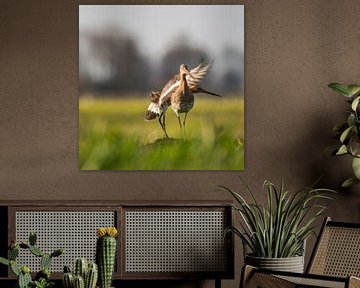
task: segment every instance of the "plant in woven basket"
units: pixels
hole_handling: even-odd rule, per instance
[[[229,188],[220,185],[220,187],[230,193],[234,198],[237,203],[232,206],[240,215],[239,227],[232,226],[227,228],[225,233],[233,233],[241,238],[244,244],[248,246],[251,251],[253,256],[257,257],[272,258],[285,258],[297,256],[302,254],[303,246],[305,241],[310,235],[314,233],[316,219],[324,213],[326,207],[318,203],[319,200],[326,199],[332,199],[333,190],[323,189],[305,188],[294,193],[285,190],[282,182],[279,189],[267,179],[264,183],[264,188],[267,194],[267,202],[265,206],[260,204],[256,199],[254,194],[244,181],[240,177],[251,200],[247,201],[238,193]]]
[[[347,117],[346,122],[336,126],[333,131],[336,131],[335,139],[339,139],[340,142],[333,154],[337,156],[344,155],[350,155],[352,158],[352,167],[355,177],[352,177],[343,182],[342,186],[345,187],[360,183],[360,108],[359,104],[360,100],[360,85],[345,85],[338,83],[332,83],[327,86],[332,89],[342,96],[346,97],[347,101],[351,106],[347,113]]]
[[[102,227],[97,229],[97,234],[98,236],[96,248],[96,261],[98,266],[99,272],[99,286],[102,288],[111,288],[112,276],[114,269],[116,254],[116,237],[118,233],[117,229],[114,227]]]
[[[37,237],[36,233],[30,233],[29,239],[29,243],[19,242],[20,243],[12,242],[8,252],[8,259],[0,257],[0,263],[5,265],[10,266],[11,271],[18,277],[18,288],[48,288],[53,286],[54,284],[50,279],[51,274],[49,270],[53,257],[57,257],[63,254],[63,249],[58,249],[49,254],[44,252],[36,245]],[[20,249],[27,250],[34,255],[40,258],[40,265],[41,269],[35,276],[34,281],[31,276],[29,267],[25,265],[21,266],[20,267],[16,261],[19,254]]]

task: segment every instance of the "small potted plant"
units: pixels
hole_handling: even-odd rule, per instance
[[[54,286],[54,282],[50,280],[50,274],[51,276],[50,268],[53,258],[62,255],[64,251],[63,249],[58,249],[50,253],[45,253],[36,245],[37,241],[37,235],[34,233],[30,233],[29,239],[29,243],[21,242],[17,243],[15,242],[11,243],[8,253],[8,259],[0,257],[0,263],[5,265],[10,266],[11,271],[18,277],[18,281],[17,288],[49,288]],[[19,265],[16,261],[19,255],[20,249],[27,250],[32,254],[40,258],[40,266],[41,270],[36,274],[34,280],[29,272],[31,272],[29,267],[25,265]]]
[[[99,288],[111,288],[112,276],[114,271],[114,267],[116,258],[116,249],[117,243],[116,239],[118,232],[115,227],[101,227],[97,229],[97,236],[98,236],[96,248],[96,261],[98,266],[99,272]]]
[[[64,271],[62,279],[63,284],[63,288],[96,288],[96,285],[98,277],[98,268],[96,263],[90,262],[85,258],[81,257],[76,260],[73,267],[73,272],[69,266],[64,266]]]
[[[352,158],[352,166],[354,174],[354,177],[352,177],[343,182],[342,186],[345,187],[360,183],[360,108],[359,104],[360,100],[360,85],[346,85],[339,83],[332,83],[327,86],[332,89],[342,96],[346,97],[347,101],[351,106],[347,114],[347,118],[345,122],[333,128],[337,132],[336,137],[340,142],[333,154],[337,156],[344,155],[350,155]]]
[[[318,204],[318,200],[325,199],[331,199],[331,196],[334,191],[327,189],[322,189],[306,188],[294,193],[285,190],[283,184],[278,188],[269,181],[265,180],[264,185],[267,195],[267,202],[265,206],[260,204],[256,199],[253,193],[243,180],[247,193],[250,197],[252,201],[246,201],[244,197],[231,189],[221,185],[220,187],[230,193],[234,198],[237,203],[232,206],[240,216],[239,227],[232,226],[226,229],[226,234],[232,232],[242,240],[244,247],[244,253],[245,263],[256,267],[274,270],[297,272],[302,273],[304,268],[304,250],[305,242],[314,231],[316,226],[315,222],[324,212],[326,207]]]

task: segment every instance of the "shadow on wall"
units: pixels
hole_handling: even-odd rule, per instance
[[[335,134],[331,128],[337,124],[337,120],[334,116],[330,121],[327,113],[313,115],[307,120],[308,134],[302,135],[302,142],[310,144],[302,146],[300,141],[297,149],[302,150],[298,153],[294,153],[294,150],[288,150],[289,157],[296,167],[300,160],[304,162],[298,166],[302,166],[302,171],[300,171],[304,185],[310,185],[317,180],[316,187],[329,188],[338,192],[334,201],[328,201],[328,208],[327,215],[339,221],[344,220],[358,222],[358,214],[353,212],[360,210],[360,200],[354,201],[353,197],[358,193],[360,187],[355,185],[349,188],[341,188],[342,182],[353,175],[350,157],[342,156],[333,156],[332,154],[339,142],[331,137]],[[306,155],[306,157],[299,160],[299,155]],[[338,114],[342,117],[342,107]],[[346,210],[342,207],[349,207]]]

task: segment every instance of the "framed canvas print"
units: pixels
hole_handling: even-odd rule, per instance
[[[244,170],[244,5],[79,5],[79,164],[81,170]]]

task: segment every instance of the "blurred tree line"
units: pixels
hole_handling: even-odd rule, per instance
[[[205,49],[193,48],[185,39],[181,39],[177,44],[167,50],[158,65],[151,64],[151,61],[142,55],[135,40],[129,34],[111,29],[102,31],[94,32],[84,32],[80,33],[79,47],[79,83],[80,95],[85,94],[91,94],[95,96],[108,95],[106,94],[119,95],[127,94],[140,95],[146,93],[152,90],[161,90],[163,86],[174,74],[178,73],[178,68],[181,63],[185,63],[190,69],[195,67],[201,62],[209,62],[213,60]],[[235,92],[236,93],[243,92],[243,57],[242,52],[230,47],[225,47],[221,59],[223,68],[220,73],[213,68],[208,76],[202,81],[202,86],[222,94]]]

